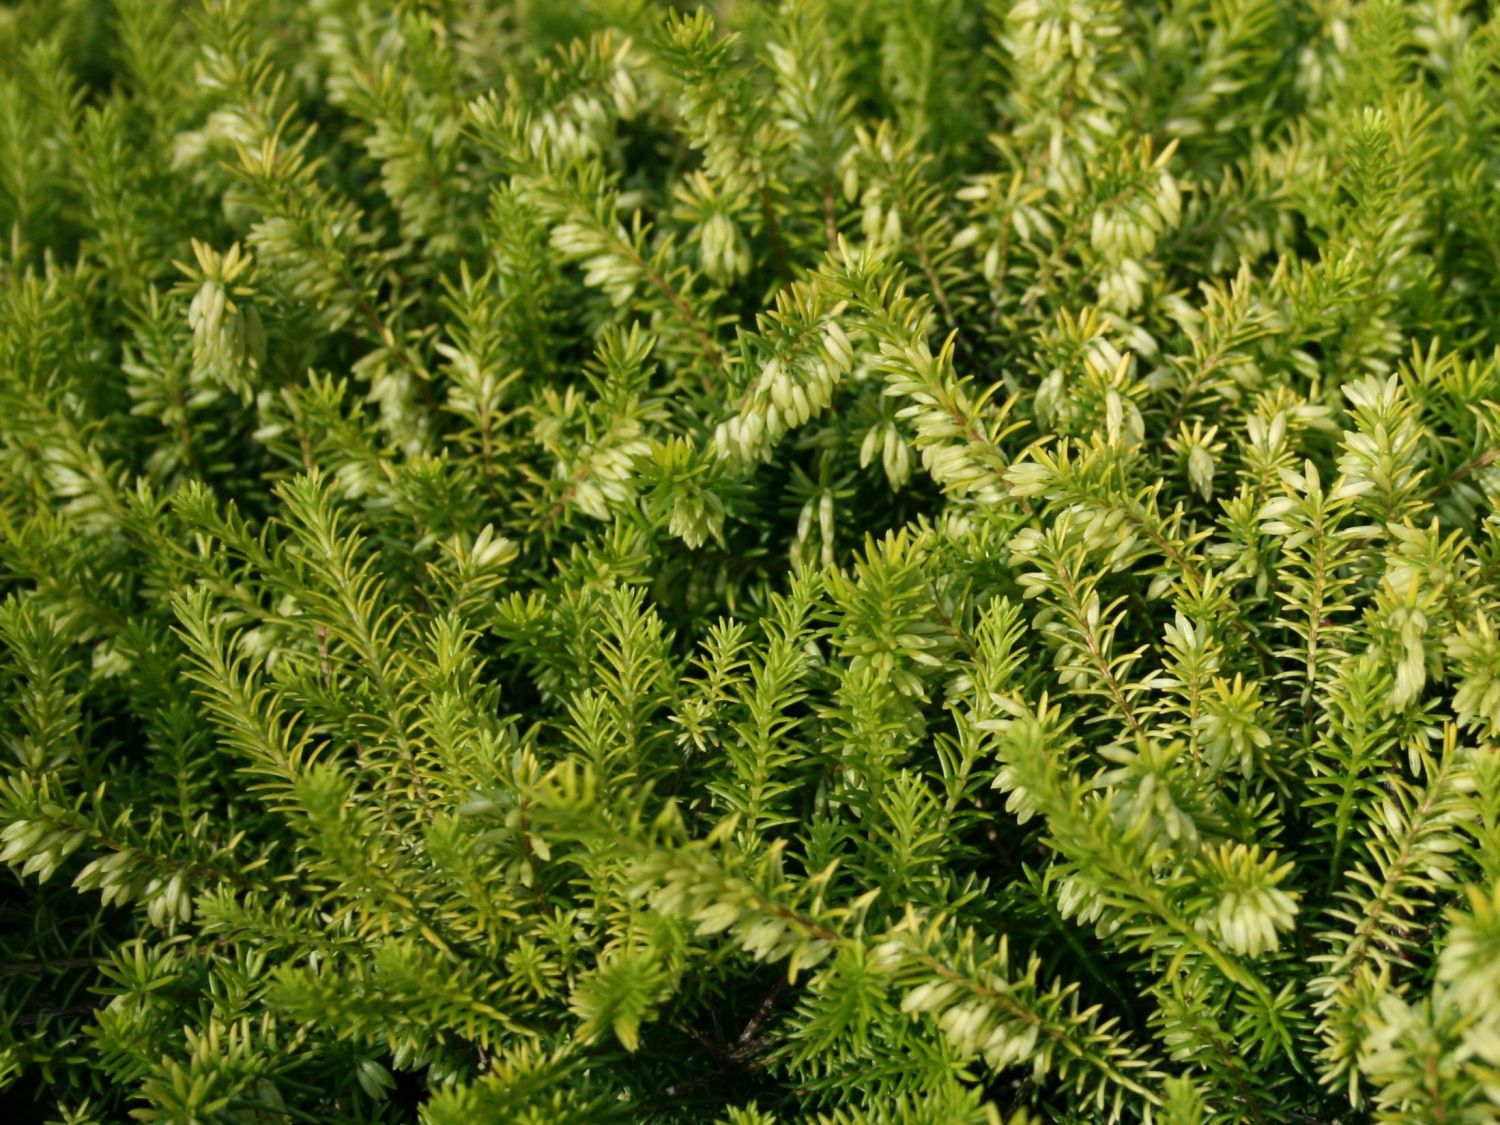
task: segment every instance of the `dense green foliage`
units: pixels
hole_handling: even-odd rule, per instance
[[[0,9],[0,935],[0,1080],[15,1120],[224,1122],[1099,1122],[1491,1122],[1500,1109],[1500,22],[1461,0],[723,0],[702,13],[634,0],[29,0]]]

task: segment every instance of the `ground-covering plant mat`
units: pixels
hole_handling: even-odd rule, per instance
[[[1490,1122],[1500,1117],[1500,358],[1500,38],[1486,5],[1448,0],[728,0],[698,8],[637,0],[25,0],[0,7],[0,1078],[9,1122],[927,1122]]]

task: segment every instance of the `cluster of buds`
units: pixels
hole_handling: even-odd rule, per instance
[[[1091,246],[1107,266],[1099,282],[1100,304],[1126,314],[1143,304],[1148,275],[1140,262],[1152,253],[1162,233],[1180,225],[1183,201],[1177,184],[1167,167],[1176,146],[1174,141],[1152,159],[1149,144],[1143,146],[1139,160],[1143,166],[1132,176],[1133,185],[1093,211],[1090,233]]]
[[[834,547],[836,535],[836,519],[835,498],[833,490],[821,489],[805,502],[799,513],[796,540],[793,545],[791,555],[794,566],[804,565],[815,557],[821,566],[828,567],[834,565]],[[813,531],[817,530],[817,549],[815,555],[813,549]]]
[[[627,38],[615,44],[609,57],[596,59],[595,63],[601,72],[599,81],[571,92],[551,106],[527,116],[522,133],[533,155],[543,157],[550,166],[559,167],[601,155],[613,144],[615,121],[632,119],[638,112],[640,97],[634,71],[640,62],[632,53],[632,43]],[[610,44],[602,39],[594,46],[609,50]]]
[[[148,918],[153,925],[163,926],[172,921],[189,921],[193,912],[193,888],[189,885],[186,871],[154,872],[145,854],[124,847],[92,861],[80,871],[73,884],[80,891],[99,890],[103,905],[108,905],[140,900],[144,904]]]
[[[1213,497],[1213,484],[1219,458],[1226,451],[1226,443],[1217,440],[1218,426],[1204,427],[1201,421],[1195,420],[1190,426],[1185,422],[1180,423],[1177,434],[1167,438],[1166,445],[1175,453],[1185,459],[1188,478],[1193,487],[1206,501]]]
[[[695,443],[682,435],[675,435],[667,440],[653,444],[650,457],[637,465],[637,473],[645,488],[647,508],[657,519],[665,511],[670,532],[695,549],[711,539],[721,542],[725,509],[723,501],[712,489],[714,462],[713,453],[698,449]]]
[[[635,463],[650,452],[650,445],[639,422],[631,418],[616,419],[603,441],[582,446],[576,459],[559,462],[556,471],[559,478],[569,479],[567,497],[574,507],[597,519],[608,519],[611,511],[632,503],[636,497]]]
[[[535,114],[528,122],[527,140],[533,152],[547,154],[553,159],[563,164],[584,160],[602,154],[611,138],[614,119],[602,99],[587,97],[574,97],[564,110],[549,110]]]
[[[266,336],[258,311],[244,300],[253,290],[242,284],[235,284],[253,264],[250,255],[242,254],[238,242],[222,255],[203,243],[192,240],[198,268],[178,263],[178,268],[199,284],[188,309],[188,322],[193,335],[194,376],[249,398],[265,358]]]
[[[616,223],[613,230],[591,217],[575,217],[556,223],[551,232],[551,245],[561,254],[582,260],[585,285],[603,290],[615,307],[622,307],[630,301],[642,276],[642,269],[639,261],[621,252],[621,247],[630,245],[629,235],[623,225]]]
[[[748,274],[752,264],[751,248],[743,232],[743,217],[737,214],[734,200],[717,189],[712,181],[700,171],[692,173],[673,190],[678,204],[673,213],[674,218],[693,224],[688,240],[698,247],[700,269],[715,282],[726,283]]]
[[[1423,468],[1426,452],[1421,421],[1416,408],[1395,374],[1384,379],[1369,375],[1342,388],[1352,410],[1355,429],[1345,432],[1338,468],[1349,481],[1367,490],[1368,498],[1361,506],[1371,515],[1387,521],[1408,513],[1421,499]]]
[[[910,447],[893,419],[888,419],[871,426],[861,444],[859,461],[861,468],[868,467],[879,454],[882,467],[892,488],[899,491],[909,480],[911,473],[911,452]]]
[[[1218,771],[1237,770],[1245,778],[1251,777],[1256,764],[1256,755],[1272,745],[1271,735],[1264,728],[1259,718],[1262,702],[1259,683],[1246,681],[1237,673],[1232,681],[1219,676],[1213,679],[1211,688],[1204,696],[1201,710],[1195,721],[1206,759]]]
[[[417,377],[406,367],[395,364],[391,347],[384,346],[371,351],[353,364],[352,371],[356,378],[367,384],[366,401],[375,404],[378,408],[381,427],[389,438],[409,455],[418,455],[428,444],[432,421],[420,403],[421,386]]]
[[[1292,929],[1297,915],[1297,904],[1292,894],[1278,886],[1292,872],[1292,863],[1278,864],[1276,853],[1263,855],[1255,845],[1225,844],[1204,849],[1198,864],[1206,885],[1215,889],[1212,900],[1196,917],[1195,929],[1211,935],[1232,952],[1251,958],[1277,950],[1280,934]]]
[[[1041,368],[1045,371],[1035,397],[1037,415],[1059,434],[1073,436],[1102,434],[1111,445],[1134,449],[1144,438],[1144,422],[1138,403],[1146,394],[1134,354],[1119,347],[1120,326],[1114,317],[1097,309],[1086,309],[1076,317],[1066,312],[1059,313],[1053,329],[1041,337]]]
[[[955,495],[970,496],[985,504],[1001,502],[1006,492],[994,429],[1003,423],[1005,408],[987,418],[981,415],[980,404],[972,401],[963,382],[953,372],[951,337],[935,356],[924,340],[882,341],[880,348],[880,368],[886,379],[885,394],[906,401],[896,416],[910,423],[915,433],[915,446],[921,453],[924,466],[938,484]]]
[[[1461,726],[1478,731],[1491,740],[1500,734],[1500,640],[1486,615],[1478,614],[1471,629],[1462,623],[1456,623],[1456,632],[1446,639],[1445,654],[1454,663],[1461,678],[1453,699],[1453,706]]]
[[[90,832],[86,826],[75,823],[69,819],[69,810],[44,799],[39,800],[30,817],[19,817],[10,821],[0,833],[0,861],[18,869],[22,876],[35,876],[43,883],[52,876],[67,857],[89,840]]]
[[[719,457],[735,457],[746,467],[768,458],[774,445],[788,431],[799,427],[828,407],[837,384],[853,369],[854,350],[838,319],[843,308],[837,305],[824,316],[814,347],[799,349],[794,347],[765,361],[758,378],[745,397],[738,413],[717,426],[712,443]]]
[[[1019,124],[1017,140],[1028,147],[1046,146],[1046,179],[1053,190],[1067,191],[1067,182],[1082,173],[1089,158],[1119,132],[1118,117],[1124,107],[1117,75],[1110,65],[1121,36],[1120,5],[1096,0],[1018,0],[1006,13],[1001,43],[1010,59],[1015,80],[1011,96]]]
[[[930,198],[928,166],[931,158],[920,151],[915,137],[901,138],[890,123],[884,122],[873,132],[859,127],[855,129],[856,146],[850,148],[842,162],[845,196],[853,201],[856,191],[861,208],[861,231],[870,244],[896,246],[918,226],[923,198]]]

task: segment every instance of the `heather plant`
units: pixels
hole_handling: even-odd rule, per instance
[[[23,0],[0,10],[0,1087],[13,1120],[207,1122],[1098,1123],[1492,1122],[1500,1108],[1500,21],[1462,0],[726,0],[700,8],[643,0]]]

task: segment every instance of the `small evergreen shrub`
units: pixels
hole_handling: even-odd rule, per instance
[[[1500,1098],[1500,23],[1461,0],[724,0],[701,12],[638,0],[27,0],[0,9],[0,880],[0,1078],[13,1120],[211,1122],[1171,1123],[1491,1122]]]

